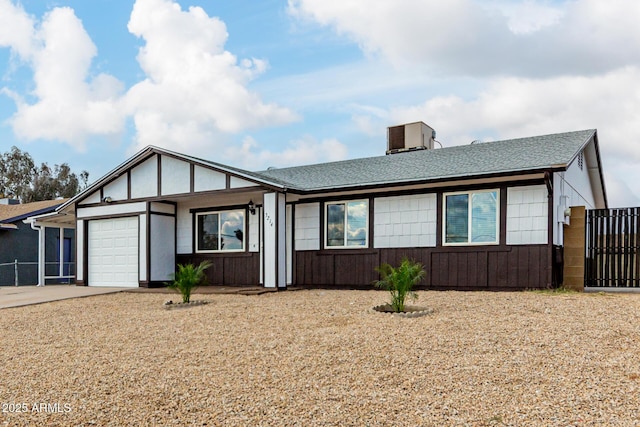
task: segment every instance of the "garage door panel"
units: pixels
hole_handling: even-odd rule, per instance
[[[88,285],[93,286],[121,286],[138,287],[138,255],[139,249],[138,226],[138,217],[128,217],[115,219],[93,220],[89,222],[88,245]]]

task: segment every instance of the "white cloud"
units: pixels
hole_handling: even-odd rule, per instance
[[[35,86],[32,94],[36,101],[32,103],[16,92],[3,87],[2,92],[15,100],[18,109],[9,121],[16,135],[26,140],[46,139],[62,141],[82,150],[88,135],[109,135],[121,132],[124,125],[124,116],[118,107],[117,100],[123,88],[122,84],[111,75],[101,74],[94,77],[89,76],[90,63],[98,51],[71,8],[56,8],[46,14],[38,28],[25,24],[31,20],[22,9],[14,8],[13,12],[20,31],[9,46],[32,67]]]
[[[465,49],[471,44],[477,43],[478,36],[482,36],[483,32],[478,31],[480,23],[476,16],[483,10],[466,0],[453,0],[445,2],[434,0],[400,0],[392,2],[372,2],[363,0],[289,0],[289,12],[295,17],[312,21],[334,28],[336,32],[351,38],[360,45],[365,52],[372,54],[379,53],[393,61],[401,64],[421,62],[430,56],[436,57],[439,53],[445,55],[449,52]]]
[[[437,0],[399,0],[392,2],[371,2],[364,0],[289,0],[289,11],[295,17],[329,27],[359,44],[365,53],[381,55],[400,68],[408,66],[450,74],[465,75],[517,74],[523,76],[539,76],[580,72],[597,72],[614,69],[640,61],[640,27],[635,22],[640,14],[640,2],[588,0],[563,2],[561,6],[553,6],[547,1],[526,0],[519,2],[493,1],[488,3],[478,0],[455,0],[444,2]]]
[[[274,151],[262,148],[254,138],[250,137],[245,138],[240,149],[235,147],[225,150],[223,155],[235,165],[250,170],[265,169],[269,167],[285,167],[343,160],[347,158],[347,146],[335,139],[327,139],[319,141],[310,136],[306,136],[301,139],[289,142],[288,147],[281,151]]]
[[[298,118],[288,109],[262,101],[258,94],[246,88],[250,81],[267,69],[267,62],[260,59],[238,59],[224,48],[227,38],[226,26],[220,19],[211,17],[199,6],[183,11],[178,3],[167,0],[139,0],[134,4],[128,27],[130,32],[145,40],[137,58],[146,78],[125,91],[123,84],[113,76],[106,74],[92,75],[91,66],[97,55],[97,48],[72,9],[67,7],[54,8],[38,23],[21,8],[6,0],[0,0],[0,47],[7,47],[33,70],[34,91],[27,95],[7,87],[1,88],[0,92],[14,100],[18,111],[8,120],[16,136],[24,140],[59,140],[81,150],[92,136],[109,136],[124,133],[127,119],[132,119],[135,128],[134,145],[129,152],[151,144],[202,154],[221,148],[227,134],[255,128],[290,123]]]
[[[390,109],[388,117],[395,122],[423,120],[437,128],[441,141],[454,145],[470,142],[468,135],[479,132],[474,139],[488,135],[500,138],[527,136],[581,129],[598,128],[608,142],[606,152],[629,160],[640,161],[640,151],[637,144],[640,139],[640,128],[636,127],[637,113],[640,109],[640,91],[635,84],[640,78],[640,67],[628,67],[602,75],[590,77],[560,77],[542,80],[514,78],[498,78],[490,81],[485,89],[474,98],[466,100],[458,96],[435,97],[421,104]]]
[[[145,44],[139,51],[138,60],[147,78],[130,89],[126,97],[127,111],[133,116],[137,132],[136,143],[138,148],[151,144],[170,147],[177,150],[194,151],[210,150],[216,147],[216,135],[238,132],[246,129],[283,124],[296,120],[296,115],[288,109],[263,102],[257,94],[247,89],[247,84],[266,69],[266,62],[258,59],[244,59],[240,61],[231,53],[223,48],[227,39],[226,25],[220,19],[209,17],[201,7],[191,7],[184,12],[178,4],[168,0],[138,0],[133,8],[128,27],[131,33],[145,40]]]
[[[635,207],[640,206],[640,189],[636,183],[635,187],[628,184],[630,182],[639,182],[640,176],[637,170],[637,166],[628,164],[623,166],[619,164],[615,166],[614,172],[610,173],[605,170],[605,179],[608,202],[610,207]]]
[[[564,8],[560,5],[546,1],[525,0],[520,2],[516,2],[509,0],[502,0],[486,1],[483,2],[483,7],[489,10],[497,11],[507,17],[508,23],[508,28],[515,34],[529,34],[540,30],[545,27],[551,26],[558,23],[560,19],[564,14]]]
[[[20,5],[14,5],[10,0],[0,0],[0,47],[11,47],[22,59],[28,59],[33,49],[32,42],[32,35],[34,31],[34,21],[24,10]]]

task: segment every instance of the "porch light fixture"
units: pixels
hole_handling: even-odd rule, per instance
[[[255,215],[256,211],[255,205],[253,201],[251,199],[248,205],[248,208],[249,212],[251,215]]]
[[[109,203],[113,202],[112,201],[112,198],[109,196],[105,196],[104,198],[103,196],[102,202]]]

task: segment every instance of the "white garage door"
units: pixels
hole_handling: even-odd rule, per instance
[[[139,287],[138,276],[138,248],[139,244],[138,233],[138,217],[128,217],[113,219],[95,220],[89,221],[88,238],[88,286],[112,286]]]

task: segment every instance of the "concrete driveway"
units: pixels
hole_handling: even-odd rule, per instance
[[[5,308],[45,303],[47,302],[96,295],[120,292],[131,288],[117,287],[93,287],[69,285],[48,285],[43,287],[33,286],[0,286],[0,309]]]

